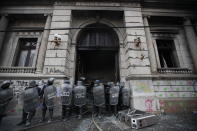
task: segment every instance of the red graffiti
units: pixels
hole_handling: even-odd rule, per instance
[[[14,109],[12,110],[7,111],[9,112],[16,112]]]
[[[191,81],[187,81],[188,86],[189,85],[193,85],[193,82]]]
[[[191,101],[190,104],[193,105],[197,105],[197,101]]]
[[[148,99],[145,101],[146,111],[149,112],[153,112],[153,100],[152,99]]]
[[[159,101],[160,105],[160,107],[164,107],[165,105],[165,101]]]

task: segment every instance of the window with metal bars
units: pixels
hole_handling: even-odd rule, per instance
[[[35,38],[19,38],[18,43],[18,48],[17,55],[15,63],[15,66],[24,67],[32,67],[34,61],[36,50],[37,40],[39,39]]]

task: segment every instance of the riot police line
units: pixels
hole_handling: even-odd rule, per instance
[[[41,122],[44,122],[46,119],[46,115],[47,109],[49,113],[49,117],[48,122],[52,122],[53,118],[54,107],[56,107],[58,103],[62,105],[62,119],[65,119],[71,115],[73,106],[78,109],[78,117],[81,118],[82,116],[82,111],[84,107],[87,103],[87,88],[84,84],[82,80],[77,81],[77,85],[73,86],[67,78],[61,86],[60,91],[60,101],[58,101],[57,96],[57,89],[54,85],[54,78],[49,78],[45,85],[41,80],[39,84],[33,80],[29,82],[29,86],[25,88],[21,95],[23,105],[22,121],[17,124],[21,125],[25,124],[27,126],[31,125],[31,121],[33,117],[34,117],[36,113],[36,109],[42,105],[42,117]],[[97,79],[94,83],[92,90],[93,98],[94,113],[101,117],[102,109],[110,106],[114,113],[117,113],[118,105],[125,107],[130,107],[130,91],[128,87],[124,86],[124,83],[116,83],[110,82],[105,85]],[[13,90],[9,87],[11,83],[10,81],[4,81],[0,86],[0,112],[1,120],[6,111],[9,103],[13,98]]]

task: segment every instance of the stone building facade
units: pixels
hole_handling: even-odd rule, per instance
[[[56,77],[55,83],[58,88],[66,77],[70,78],[73,84],[81,76],[85,76],[91,80],[100,79],[105,82],[108,81],[123,81],[131,90],[131,106],[138,109],[152,112],[156,111],[167,112],[181,112],[197,110],[197,17],[195,8],[197,3],[191,0],[187,1],[167,1],[157,0],[153,1],[147,0],[130,0],[94,1],[65,1],[61,0],[23,1],[17,3],[11,0],[2,2],[0,12],[1,16],[0,23],[0,80],[12,79],[16,95],[20,94],[24,87],[28,85],[29,80],[46,80],[50,77]],[[55,36],[61,37],[61,40],[55,40]]]

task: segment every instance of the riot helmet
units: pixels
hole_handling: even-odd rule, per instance
[[[114,82],[108,82],[108,84],[107,82],[108,86],[114,86]]]
[[[123,87],[125,86],[125,83],[124,82],[120,82],[120,86]]]
[[[38,86],[42,86],[44,83],[43,79],[42,81],[41,79],[38,83]]]
[[[64,83],[69,84],[70,84],[70,80],[64,80]]]
[[[82,81],[77,81],[77,86],[81,86],[82,85]]]
[[[80,81],[85,81],[87,79],[84,77],[80,77]]]
[[[7,80],[5,81],[3,81],[3,82],[0,86],[2,89],[10,88],[8,87],[11,85],[11,81]]]
[[[95,84],[99,84],[100,82],[100,80],[95,80]]]
[[[36,87],[36,85],[37,85],[35,80],[33,80],[29,82],[29,86],[32,87]]]
[[[95,80],[94,84],[95,86],[99,85],[100,81],[101,80]]]
[[[118,82],[117,81],[116,86],[120,86],[120,83]]]
[[[54,78],[49,78],[47,82],[48,85],[52,85],[54,82]]]

